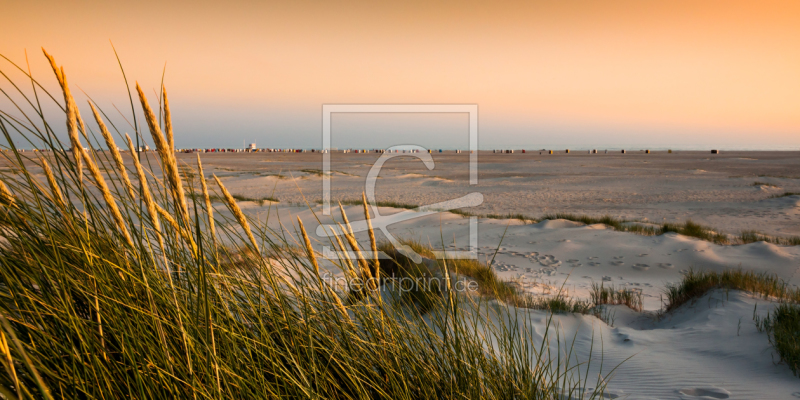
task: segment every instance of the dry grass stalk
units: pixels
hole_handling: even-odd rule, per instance
[[[241,226],[251,242],[252,245],[257,252],[260,250],[250,228],[246,218],[233,197],[216,175],[213,176],[217,184],[220,188],[227,205]]]
[[[306,250],[309,258],[314,268],[317,277],[321,280],[320,270],[318,262],[314,253],[310,239],[299,216],[297,218],[299,226]]]
[[[213,214],[213,209],[205,178],[203,169],[199,153],[198,152],[197,157],[198,172],[200,177],[201,186],[206,207],[209,226],[209,233],[212,239],[213,247],[216,251],[217,247],[215,231],[214,219]],[[165,98],[165,105],[166,103],[166,97]]]
[[[377,283],[372,279],[372,275],[366,259],[363,255],[354,236],[347,232],[352,232],[352,228],[345,218],[347,230],[339,224],[340,229],[343,231],[346,240],[356,255],[357,261],[360,267],[361,267],[363,279],[367,282],[369,282],[369,286],[373,289],[377,289]],[[342,208],[341,210],[344,216],[344,211]]]
[[[297,219],[309,259],[314,267],[316,275],[320,285],[321,290],[324,286],[329,291],[331,298],[332,296],[340,313],[349,321],[349,316],[344,305],[338,295],[326,284],[322,280],[319,265],[311,244],[310,239],[299,216],[298,215]]]
[[[60,207],[65,208],[66,204],[64,200],[63,195],[58,185],[53,172],[51,168],[44,158],[42,160],[42,167],[51,190],[53,197],[55,201]]]
[[[2,352],[5,357],[7,371],[11,377],[12,376],[15,387],[19,387],[19,382],[16,373],[14,365],[14,361],[9,349],[8,342],[3,332],[0,332],[0,352]],[[20,400],[22,397],[22,391],[18,392]]]
[[[93,161],[89,157],[87,153],[82,151],[81,153],[86,163],[89,170],[97,184],[110,210],[118,228],[125,238],[127,242],[131,247],[135,247],[131,237],[127,229],[125,221],[99,169]]]
[[[181,228],[177,221],[170,214],[170,213],[157,204],[155,204],[157,214],[164,218],[167,222],[186,242],[191,244],[193,251],[196,247],[194,241],[190,233],[186,230]]]
[[[114,140],[103,121],[99,113],[93,104],[89,102],[92,112],[99,127],[102,135],[112,155],[112,157],[121,176],[123,183],[132,199],[135,198],[135,191],[129,178],[120,153],[116,145]]]
[[[42,49],[46,57],[49,61],[62,89],[65,101],[65,105],[67,113],[67,129],[72,147],[75,164],[79,179],[82,177],[82,153],[84,153],[83,147],[80,141],[78,130],[79,111],[71,94],[63,68],[59,68],[55,62],[54,58]]]
[[[354,237],[354,233],[352,229],[346,214],[341,203],[341,202],[338,203],[340,210],[340,212],[342,216],[344,223],[344,224],[347,229],[347,231],[342,230],[345,234],[349,234]]]
[[[0,180],[0,202],[10,207],[14,206],[16,202],[14,195],[10,191],[6,185]]]
[[[181,208],[181,216],[188,225],[188,209],[176,159],[174,153],[169,149],[169,145],[166,141],[161,131],[158,121],[149,104],[140,86],[137,81],[136,86],[140,101],[146,117],[147,123],[163,165],[164,171],[172,187],[174,197]]]
[[[337,244],[339,249],[345,256],[344,260],[345,260],[346,273],[348,274],[351,279],[355,279],[357,276],[355,272],[355,268],[350,259],[347,255],[348,251],[341,240],[340,235],[334,235]],[[343,231],[345,229],[340,226]]]
[[[131,138],[126,134],[126,138],[131,154],[137,174],[142,190],[142,197],[147,208],[153,225],[158,235],[161,247],[163,248],[163,240],[160,235],[161,231],[160,224],[157,214],[156,206],[149,189],[147,178],[138,157],[137,151],[134,147]]]
[[[174,153],[174,140],[172,124],[171,117],[171,112],[169,107],[169,103],[166,90],[164,85],[162,85],[162,90],[164,105],[165,130],[167,143],[170,151]]]
[[[364,210],[365,219],[367,224],[372,253],[373,255],[373,275],[376,281],[380,280],[380,276],[379,259],[378,254],[377,245],[371,221],[371,217],[369,211],[367,200],[364,192],[362,192],[362,198]]]

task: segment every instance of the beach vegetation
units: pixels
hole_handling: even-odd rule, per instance
[[[12,114],[28,111],[21,119],[0,112],[0,130],[5,139],[2,162],[20,173],[0,172],[0,360],[0,395],[5,398],[185,398],[189,399],[256,398],[407,399],[436,398],[492,398],[537,399],[565,398],[589,386],[589,398],[603,398],[606,380],[575,372],[584,365],[549,352],[549,323],[543,334],[505,307],[489,310],[496,318],[477,311],[473,302],[444,286],[427,307],[425,318],[369,284],[359,290],[336,287],[324,281],[320,255],[314,250],[300,219],[294,229],[299,241],[283,228],[274,231],[267,223],[244,213],[233,195],[215,175],[215,191],[208,190],[199,157],[194,180],[176,162],[166,88],[160,87],[154,109],[138,84],[130,103],[132,113],[145,115],[145,124],[133,126],[136,143],[110,123],[100,106],[92,122],[83,120],[63,70],[47,55],[61,92],[50,93],[22,68],[17,69],[30,85],[37,94],[16,93],[25,99]],[[326,261],[353,278],[380,280],[379,259],[340,257]],[[106,123],[113,134],[102,138],[106,148],[116,148],[115,138],[128,145],[124,155],[135,163],[130,171],[94,150],[103,146],[94,133]],[[157,149],[155,162],[139,160],[140,139],[148,134]],[[351,234],[328,244],[338,253],[362,251]],[[46,122],[39,100],[52,99],[65,118]],[[43,152],[22,153],[17,142],[42,143]],[[48,127],[63,126],[66,120],[66,141]],[[211,199],[219,199],[227,213],[216,212]],[[352,233],[343,209],[340,222]],[[370,229],[371,250],[377,247]]]
[[[769,198],[779,198],[793,196],[800,196],[800,192],[785,192],[783,193],[774,195]]]
[[[760,317],[754,312],[754,320],[759,331],[767,333],[771,344],[780,357],[781,361],[787,365],[796,376],[800,377],[800,305],[793,303],[782,302],[775,307],[766,317]]]
[[[777,185],[766,182],[757,181],[753,183],[752,186],[760,186],[777,187],[775,188],[779,187]]]
[[[668,312],[676,309],[682,305],[695,300],[710,291],[716,289],[739,290],[749,292],[767,299],[772,300],[800,303],[800,289],[791,287],[783,280],[772,274],[764,272],[744,271],[740,269],[733,269],[720,272],[710,271],[700,271],[691,269],[685,274],[680,282],[667,284],[665,291],[664,310]]]

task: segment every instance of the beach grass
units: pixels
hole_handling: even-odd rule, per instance
[[[766,235],[754,230],[745,230],[740,233],[739,241],[744,244],[758,242],[762,241],[778,245],[791,246],[800,245],[800,236],[778,237]]]
[[[774,187],[778,187],[777,185],[765,182],[763,182],[757,181],[753,183],[752,186],[763,186]]]
[[[495,319],[477,312],[473,301],[445,287],[438,304],[432,301],[425,318],[369,286],[354,300],[350,288],[339,288],[327,282],[300,220],[303,244],[290,239],[292,232],[272,230],[266,223],[245,214],[219,179],[216,193],[188,178],[175,160],[168,109],[153,109],[137,83],[138,102],[131,99],[131,111],[144,111],[146,127],[135,124],[136,146],[140,145],[139,127],[155,142],[157,152],[137,152],[129,137],[127,154],[136,162],[131,191],[120,185],[124,171],[102,151],[91,123],[84,123],[61,68],[48,56],[63,93],[50,94],[21,68],[41,100],[52,99],[65,117],[40,127],[32,122],[44,115],[33,94],[21,92],[31,118],[15,119],[0,113],[0,127],[7,143],[0,156],[17,174],[0,171],[0,358],[5,373],[0,375],[0,395],[6,398],[167,398],[215,399],[230,398],[300,398],[363,399],[480,398],[552,399],[591,385],[591,398],[602,398],[606,380],[573,373],[581,364],[550,354],[548,334],[532,330],[532,322],[504,308],[492,309]],[[342,257],[329,261],[342,271],[368,279],[378,278],[377,261]],[[41,153],[21,153],[17,146],[20,136],[25,143],[43,143]],[[62,125],[66,119],[70,143],[65,143],[46,126]],[[45,160],[53,168],[47,182],[40,182],[31,171],[43,168]],[[338,253],[360,250],[349,237],[350,250],[341,241],[329,243]],[[219,197],[229,213],[214,212],[210,197]],[[127,138],[113,125],[108,125],[118,139]],[[99,107],[96,123],[107,117]],[[163,169],[163,179],[154,178]]]
[[[761,318],[754,313],[754,318],[757,328],[762,332],[766,332],[769,336],[770,342],[779,355],[782,362],[789,366],[792,371],[796,376],[800,377],[800,305],[793,303],[781,303],[765,317]]]
[[[375,202],[370,202],[369,204],[379,207],[388,207],[401,209],[405,209],[414,210],[420,207],[417,205],[392,201],[377,201]],[[352,200],[346,199],[344,200],[339,200],[338,203],[345,205],[355,205],[360,206],[363,204],[361,200]],[[323,200],[320,200],[316,203],[321,204]]]
[[[324,175],[324,172],[322,170],[316,169],[301,169],[300,172],[303,172],[309,174],[309,175],[322,176]]]
[[[796,303],[800,303],[800,289],[792,288],[783,280],[772,274],[734,269],[721,272],[689,270],[678,283],[668,284],[665,290],[666,297],[664,307],[664,311],[669,312],[704,295],[709,291],[715,289],[739,290],[746,291],[761,296],[766,299]]]
[[[800,192],[784,192],[784,193],[771,196],[770,198],[779,198],[793,196],[800,196]]]
[[[592,285],[591,296],[592,302],[594,306],[607,305],[624,305],[635,311],[641,312],[643,309],[643,295],[641,290],[636,290],[624,288],[615,290],[614,285],[607,287],[601,282],[600,284],[594,283]]]
[[[276,203],[281,202],[276,198],[271,196],[261,197],[251,197],[239,194],[233,194],[232,197],[238,201],[245,202],[253,202],[257,203],[262,206],[267,202],[271,202]],[[214,195],[210,195],[210,200],[213,202],[219,203],[225,201],[222,196]],[[195,197],[199,198],[200,194],[195,194],[190,197]]]

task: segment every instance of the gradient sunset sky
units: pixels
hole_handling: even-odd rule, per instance
[[[24,66],[26,49],[34,76],[55,91],[57,83],[39,48],[45,47],[65,69],[70,82],[87,93],[117,121],[120,129],[131,131],[114,107],[130,114],[124,83],[109,41],[114,43],[130,81],[138,80],[154,99],[166,63],[165,81],[174,112],[177,147],[234,147],[256,139],[260,147],[320,147],[322,104],[357,103],[478,103],[481,147],[658,148],[800,148],[800,1],[456,1],[362,1],[184,1],[12,1],[4,3],[0,26],[0,54]],[[432,147],[460,147],[467,128],[465,116],[336,116],[333,145],[374,147],[411,142]],[[18,82],[26,82],[5,60],[0,60],[0,69]],[[90,116],[84,93],[73,88],[84,115]],[[0,102],[3,111],[16,115],[7,102]],[[9,82],[0,80],[0,88],[9,89]]]

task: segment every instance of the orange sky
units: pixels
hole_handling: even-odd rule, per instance
[[[692,147],[692,143],[733,143],[739,146],[800,147],[800,1],[597,1],[453,2],[407,1],[397,2],[299,1],[265,3],[253,1],[203,2],[152,2],[14,1],[4,5],[0,34],[0,54],[22,63],[27,49],[35,75],[55,84],[39,49],[44,46],[65,68],[70,81],[88,92],[102,106],[125,105],[125,90],[108,40],[114,41],[130,79],[140,81],[150,92],[158,85],[166,62],[166,83],[175,109],[178,145],[234,145],[246,137],[298,145],[318,145],[322,103],[474,103],[480,106],[481,147],[489,147],[489,141],[510,145],[590,143],[594,145],[636,144]]]

